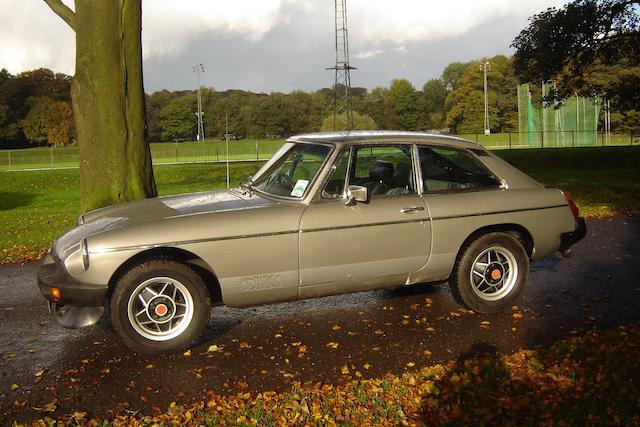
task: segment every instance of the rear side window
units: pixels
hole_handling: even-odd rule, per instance
[[[451,148],[439,147],[419,147],[420,162],[425,192],[456,191],[497,188],[500,184],[499,180],[495,177],[481,164],[469,154],[463,151]]]

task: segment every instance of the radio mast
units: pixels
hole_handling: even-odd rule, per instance
[[[351,83],[349,71],[356,68],[350,66],[349,55],[346,0],[335,0],[335,66],[326,69],[335,71],[335,80],[333,89],[334,95],[334,130],[338,130],[336,120],[338,115],[345,114],[346,118],[346,129],[340,129],[345,130],[352,129],[354,126],[351,100],[350,95]]]

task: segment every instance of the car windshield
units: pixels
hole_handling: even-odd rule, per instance
[[[303,198],[307,188],[311,184],[331,150],[331,146],[316,144],[285,143],[263,167],[257,172],[252,183],[253,189],[271,195],[280,197]]]

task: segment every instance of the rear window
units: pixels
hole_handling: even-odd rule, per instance
[[[497,188],[501,182],[487,169],[471,155],[463,151],[452,148],[440,147],[420,147],[419,152],[421,169],[425,192],[458,191]]]

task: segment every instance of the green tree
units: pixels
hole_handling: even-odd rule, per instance
[[[77,135],[80,151],[80,173],[81,211],[85,211],[120,202],[156,196],[157,192],[155,184],[149,146],[146,140],[146,121],[142,71],[141,18],[141,0],[74,0],[75,12],[59,0],[43,0],[76,34],[76,71],[72,81],[71,90]]]
[[[444,111],[445,101],[448,94],[446,85],[442,79],[429,79],[424,85],[422,90],[423,104],[423,110],[426,117],[426,127],[433,129],[441,128],[444,123]]]
[[[481,60],[469,64],[458,82],[458,87],[449,93],[446,99],[446,126],[456,133],[478,133],[483,131],[484,111],[484,97],[483,74],[480,68]],[[489,120],[491,131],[498,132],[515,131],[517,127],[517,81],[513,73],[511,60],[504,56],[500,55],[488,59],[491,68],[488,74],[488,88]]]
[[[449,91],[454,90],[458,87],[458,83],[460,79],[468,67],[469,62],[452,62],[442,71],[441,79],[445,87]]]
[[[418,95],[414,87],[408,80],[402,79],[394,79],[391,84],[385,100],[385,114],[390,117],[395,116],[388,122],[398,129],[403,130],[416,130],[419,128],[420,114],[417,108]]]
[[[188,140],[192,140],[197,132],[197,122],[195,113],[196,97],[194,94],[188,94],[170,101],[162,108],[158,114],[158,126],[160,130],[161,141]]]
[[[378,128],[374,120],[368,116],[354,111],[353,114],[354,125],[353,130],[374,130]],[[334,127],[334,121],[333,114],[332,114],[324,119],[320,130],[323,132],[333,131]],[[341,129],[345,129],[347,125],[347,121],[346,114],[343,113],[336,116],[336,128]]]
[[[584,96],[603,95],[613,100],[620,109],[635,109],[640,103],[640,85],[637,78],[623,83],[606,79],[591,80],[589,76],[592,67],[601,65],[608,66],[619,65],[628,68],[640,66],[640,1],[618,0],[575,0],[559,8],[551,8],[530,18],[529,24],[514,40],[512,45],[516,50],[514,57],[515,72],[521,82],[542,83],[553,79],[557,86],[547,101],[564,99],[577,93]]]

